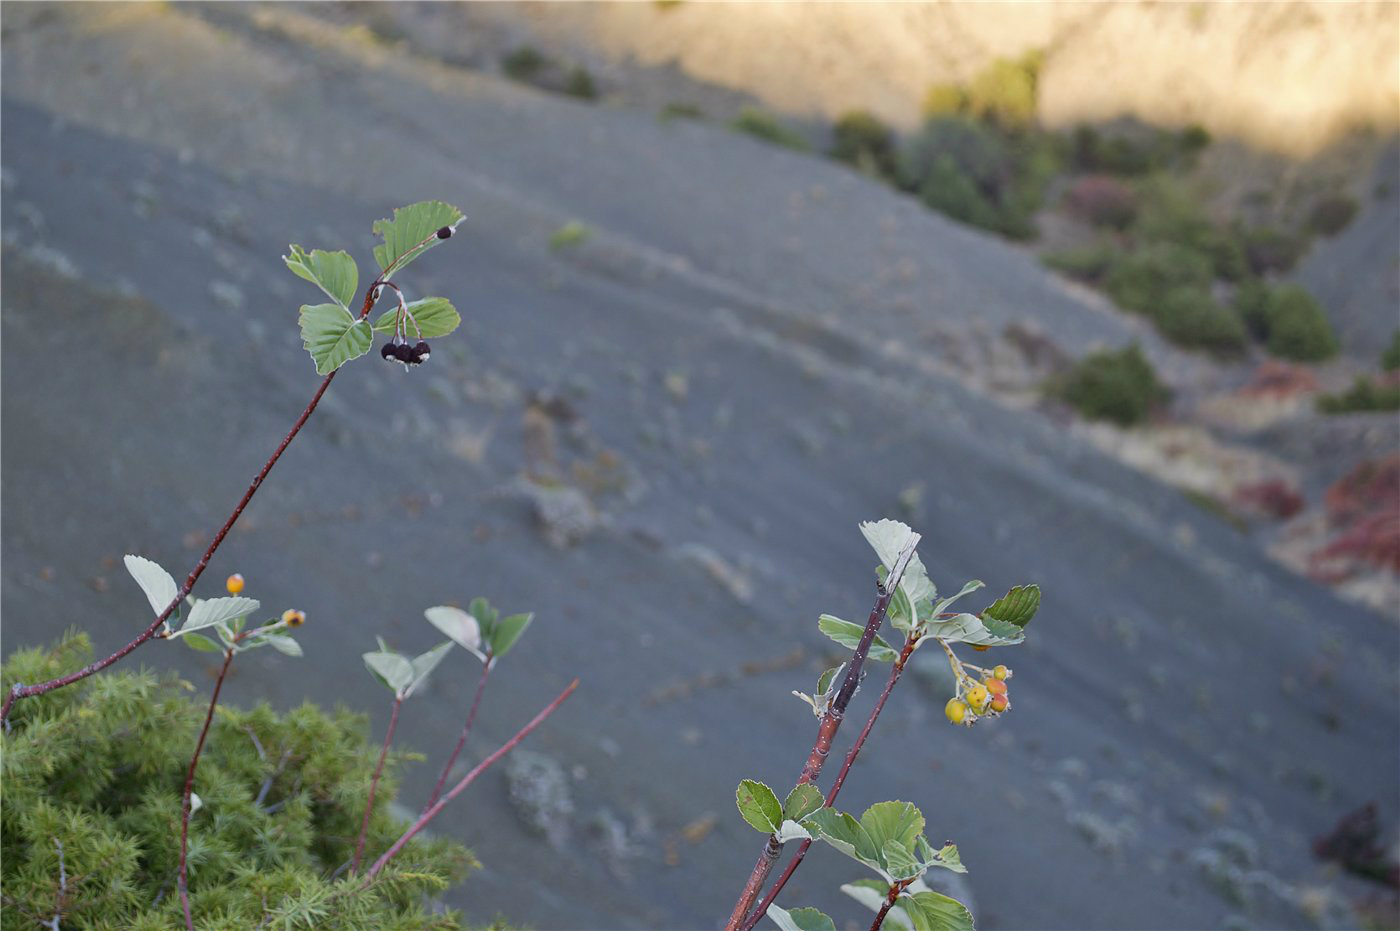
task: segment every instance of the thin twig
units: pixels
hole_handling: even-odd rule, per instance
[[[181,845],[178,875],[178,887],[187,931],[194,931],[187,886],[187,865],[188,831],[191,814],[191,797],[197,765],[216,709],[220,692],[235,653],[232,648],[228,648],[215,685],[208,708],[187,773],[183,792],[182,811]]]
[[[877,913],[869,931],[879,931],[887,915],[896,902],[900,894],[911,881],[902,881],[891,884],[881,909]]]
[[[477,686],[472,703],[457,743],[442,770],[435,786],[423,809],[424,812],[437,801],[453,766],[468,738],[478,711],[481,699],[492,666],[490,654],[483,666],[482,673]]]
[[[889,603],[912,557],[921,535],[911,533],[885,580],[877,586],[878,595],[836,696],[820,719],[817,736],[797,781],[797,785],[812,783],[818,778],[844,717],[845,711],[860,682],[863,666],[874,638],[885,618]],[[778,842],[776,835],[770,835],[725,926],[725,931],[737,931],[742,926],[779,856],[783,845]]]
[[[847,753],[842,766],[824,800],[824,807],[833,807],[844,782],[911,655],[916,647],[917,641],[913,636],[908,636],[893,666],[888,680],[861,732]],[[801,843],[792,859],[769,891],[741,925],[740,931],[750,931],[761,919],[803,860],[812,843],[810,838]]]
[[[66,900],[67,890],[67,878],[65,866],[63,845],[59,837],[52,838],[57,850],[59,874],[59,886],[55,898],[55,912],[48,924],[52,931],[60,931],[60,920]]]
[[[373,775],[351,866],[351,874],[358,872],[378,784],[393,736],[404,696],[396,694],[380,755]]]
[[[361,887],[367,886],[381,869],[419,832],[441,812],[445,806],[464,790],[492,765],[517,745],[532,731],[557,710],[579,685],[579,681],[576,677],[560,694],[499,748],[469,772],[450,790],[430,808],[422,814],[386,852],[378,858],[365,874]]]
[[[268,775],[254,800],[254,806],[260,808],[276,779],[283,771],[292,754],[291,748],[286,748],[283,753],[274,771]]]

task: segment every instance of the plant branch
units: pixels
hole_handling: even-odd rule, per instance
[[[433,790],[423,809],[424,813],[434,804],[440,796],[444,785],[455,762],[468,738],[474,722],[492,665],[488,654],[488,659],[483,665],[482,675],[479,681],[463,728],[456,745],[444,766]]]
[[[910,881],[900,881],[890,885],[885,901],[875,918],[869,931],[879,931],[887,915],[896,902],[900,894]]]
[[[899,584],[920,539],[920,535],[911,533],[885,580],[877,586],[877,597],[837,694],[820,720],[817,736],[797,781],[797,785],[814,782],[819,776],[844,717],[846,709],[859,684],[864,664],[873,640],[885,618],[890,601]],[[739,931],[772,869],[782,848],[775,835],[770,835],[725,926],[725,931]]]
[[[911,635],[907,637],[900,653],[894,663],[888,680],[859,735],[847,753],[834,782],[824,800],[824,807],[832,807],[849,772],[909,659],[916,647],[917,639]],[[749,931],[760,921],[805,857],[813,841],[809,839],[802,841],[793,858],[760,903],[749,915],[740,927],[740,931]]]
[[[66,903],[67,891],[67,878],[65,866],[63,845],[59,838],[52,837],[57,852],[59,875],[59,885],[55,897],[55,913],[47,924],[54,931],[60,931],[60,919]]]
[[[197,765],[214,715],[221,689],[234,656],[233,648],[225,649],[225,658],[219,672],[200,734],[188,769],[183,792],[181,842],[178,876],[178,885],[187,931],[194,931],[187,886],[187,865],[188,831],[191,814],[191,798]]]
[[[0,720],[8,730],[10,709],[15,700],[41,694],[70,685],[92,675],[113,664],[153,637],[181,603],[192,591],[196,582],[208,566],[209,562],[280,457],[316,408],[335,375],[334,371],[325,377],[309,402],[291,428],[253,479],[248,488],[170,603],[142,634],[104,659],[92,663],[72,673],[30,686],[17,683],[10,689],[0,710]]]
[[[395,729],[404,696],[396,694],[381,751],[372,779],[350,870],[352,875],[357,872],[361,861],[368,827],[378,784]]]
[[[448,792],[420,816],[388,850],[376,860],[366,873],[361,887],[367,885],[389,861],[451,801],[491,766],[523,740],[526,736],[557,710],[579,685],[577,677],[552,701],[538,713],[512,737],[499,748],[469,772]]]

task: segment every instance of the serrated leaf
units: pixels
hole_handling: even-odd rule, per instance
[[[398,653],[382,650],[363,654],[363,659],[367,667],[378,680],[397,695],[412,682],[414,670],[410,661]]]
[[[442,227],[454,228],[465,216],[457,207],[431,199],[394,210],[392,218],[378,220],[373,225],[373,232],[385,240],[374,248],[374,256],[383,272],[382,276],[385,280],[402,269],[424,252],[440,243],[435,234]]]
[[[899,555],[912,536],[917,540],[919,535],[903,523],[888,518],[879,521],[861,523],[860,530],[875,551],[887,571],[893,571]],[[936,591],[919,556],[916,552],[910,560],[898,586],[906,592],[911,605],[936,597]]]
[[[928,842],[921,837],[925,849],[920,850],[920,855],[927,865],[941,867],[957,873],[967,873],[967,868],[962,864],[957,846],[953,844],[948,844],[934,852]]]
[[[864,626],[829,615],[822,615],[819,619],[819,630],[830,639],[847,648],[853,650],[857,647],[864,632]],[[898,654],[877,634],[873,639],[867,657],[872,660],[883,662],[893,662]]]
[[[432,339],[448,335],[460,325],[461,317],[449,301],[441,297],[429,297],[408,303],[406,307],[412,319],[405,322],[406,334],[410,340],[423,339]],[[376,319],[374,330],[380,333],[393,333],[400,309],[396,306]]]
[[[901,881],[912,879],[920,875],[924,870],[923,864],[917,861],[908,846],[894,839],[885,842],[881,850],[886,870],[892,880]]]
[[[907,596],[904,586],[900,585],[891,597],[887,611],[887,616],[891,624],[895,629],[907,632],[913,629],[916,621],[913,607]]]
[[[354,318],[346,308],[336,304],[302,305],[300,311],[299,322],[303,344],[315,363],[317,374],[328,375],[345,363],[366,354],[373,344],[373,332],[367,321]]]
[[[932,891],[923,891],[910,896],[900,897],[912,921],[915,931],[975,931],[973,917],[966,907],[951,897]]]
[[[471,652],[484,662],[486,658],[481,649],[482,642],[481,627],[477,619],[462,609],[450,606],[435,606],[425,610],[425,616],[429,622],[458,645]]]
[[[931,622],[928,626],[927,637],[939,637],[950,643],[963,642],[973,645],[996,646],[1006,646],[1018,644],[1024,640],[1024,636],[1019,629],[1003,623],[997,629],[1003,632],[1003,636],[995,633],[976,615],[961,613],[949,619]],[[1000,622],[993,621],[994,627]]]
[[[183,637],[184,642],[191,648],[200,652],[222,652],[223,647],[209,638],[197,633],[187,633]]]
[[[860,818],[860,824],[872,841],[868,852],[878,860],[882,854],[884,846],[891,840],[897,841],[912,851],[916,839],[924,830],[924,817],[917,807],[911,803],[900,801],[887,801],[873,804],[863,812]]]
[[[818,838],[846,855],[876,869],[882,869],[868,834],[857,820],[849,814],[838,812],[830,808],[821,808],[804,819],[803,825]]]
[[[190,611],[186,620],[175,636],[181,636],[185,633],[228,622],[234,618],[247,615],[258,610],[261,602],[253,599],[234,596],[203,599],[196,602]]]
[[[840,890],[874,912],[879,912],[884,906],[889,884],[876,880],[862,879],[840,886]],[[899,906],[902,899],[886,915],[884,927],[897,928],[903,931],[912,931],[912,924],[906,913]]]
[[[833,920],[817,909],[808,907],[790,910],[786,910],[774,904],[770,904],[766,914],[778,927],[782,931],[835,931]]]
[[[783,809],[776,796],[766,784],[754,780],[744,779],[739,785],[736,791],[736,803],[741,815],[748,824],[763,833],[775,833],[781,826],[783,819]]]
[[[509,651],[522,635],[533,619],[533,613],[522,613],[505,617],[493,624],[488,635],[490,650],[493,658],[499,658]]]
[[[284,654],[295,657],[303,657],[303,651],[298,641],[289,636],[277,634],[266,634],[256,638]]]
[[[809,783],[804,783],[795,787],[789,794],[782,807],[782,818],[800,822],[813,812],[824,806],[824,800],[822,794],[817,787]]]
[[[983,619],[993,619],[1005,622],[1019,628],[1024,628],[1034,616],[1040,606],[1041,594],[1038,585],[1015,586],[1005,595],[998,599],[982,613]]]
[[[176,599],[178,588],[172,576],[158,564],[147,558],[129,554],[124,557],[125,566],[133,578],[141,588],[155,614],[159,615]]]
[[[293,243],[289,248],[289,254],[282,257],[284,262],[294,274],[314,284],[347,311],[356,294],[358,279],[357,265],[352,257],[344,251],[330,252],[318,249],[308,253],[299,245]]]
[[[442,660],[453,645],[450,639],[416,657],[411,662],[412,678],[408,686],[403,691],[403,696],[408,697],[420,689],[426,682],[432,672]]]
[[[801,824],[792,820],[784,820],[776,832],[776,836],[779,843],[785,843],[795,840],[809,840],[813,837]]]

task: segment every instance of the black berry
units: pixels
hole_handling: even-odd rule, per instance
[[[385,343],[381,350],[381,356],[386,360],[392,360],[396,358],[396,348],[394,343]]]
[[[450,238],[453,234],[453,229],[449,226],[445,226],[437,230],[436,235],[438,239],[442,239],[444,240]]]
[[[413,357],[413,349],[407,343],[394,345],[394,358],[403,363],[410,363],[415,361]]]
[[[413,350],[414,360],[421,363],[428,360],[430,356],[430,347],[427,341],[421,340],[414,345]]]

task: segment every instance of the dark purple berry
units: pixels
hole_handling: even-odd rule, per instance
[[[414,345],[413,350],[414,360],[421,363],[427,361],[430,356],[430,347],[427,341],[421,340]]]
[[[399,361],[407,364],[415,361],[413,357],[413,349],[407,343],[394,345],[394,357]]]
[[[445,226],[437,230],[436,237],[443,240],[450,238],[453,234],[453,229],[449,226]]]
[[[386,360],[392,360],[396,358],[396,348],[394,343],[390,342],[383,345],[381,352],[381,356]]]

